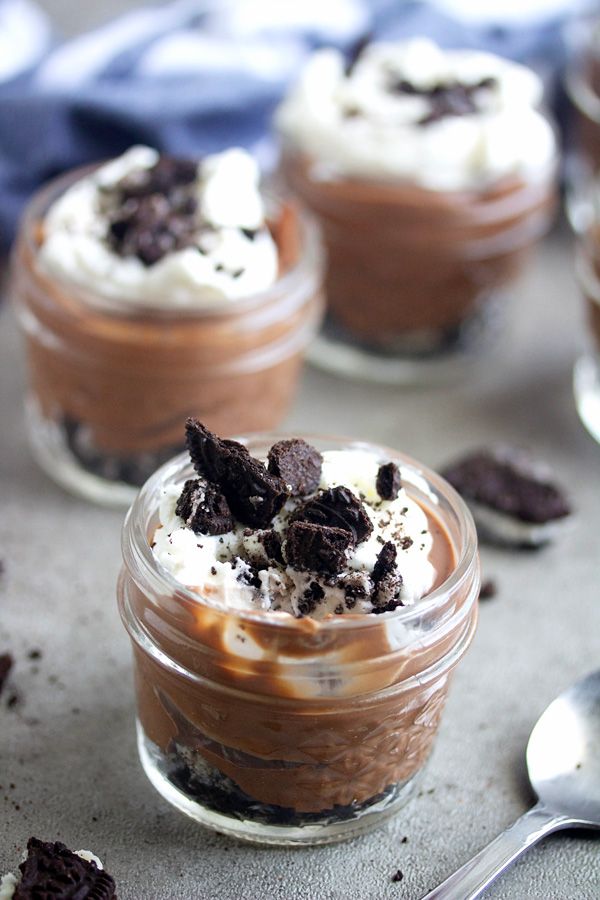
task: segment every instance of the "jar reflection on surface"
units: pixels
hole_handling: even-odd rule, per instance
[[[306,347],[320,324],[322,313],[322,259],[318,231],[310,218],[274,198],[268,201],[282,266],[281,275],[270,288],[254,296],[194,310],[145,308],[143,304],[124,303],[50,276],[40,263],[38,250],[43,239],[43,218],[52,201],[83,174],[79,170],[51,183],[33,199],[24,217],[13,257],[11,289],[26,342],[30,384],[28,401],[30,441],[38,461],[53,478],[67,488],[99,502],[129,504],[146,478],[162,463],[181,448],[181,422],[189,415],[197,415],[220,434],[272,428],[282,419],[292,399]]]
[[[281,166],[283,179],[320,220],[327,252],[326,291],[329,315],[324,335],[310,356],[317,364],[380,381],[411,382],[446,376],[454,364],[470,360],[487,348],[495,334],[502,297],[527,262],[533,248],[550,226],[555,208],[554,164],[531,176],[507,176],[476,188],[453,191],[431,190],[410,182],[353,178],[327,174],[317,162],[284,145]]]
[[[133,643],[140,753],[146,773],[158,791],[177,807],[204,824],[231,835],[269,843],[323,843],[343,839],[376,826],[406,802],[429,755],[446,698],[450,676],[471,641],[476,621],[479,572],[474,525],[460,498],[438,477],[386,448],[365,446],[401,463],[405,487],[447,534],[454,560],[451,574],[432,593],[414,605],[379,616],[345,615],[319,621],[257,611],[226,609],[176,583],[155,561],[148,543],[155,528],[158,501],[165,484],[181,483],[191,470],[180,456],[149,480],[128,515],[123,538],[124,565],[119,582],[119,608]],[[250,441],[250,452],[261,457],[277,435]],[[347,442],[309,438],[319,450],[348,447]]]

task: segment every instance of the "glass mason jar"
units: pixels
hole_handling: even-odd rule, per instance
[[[593,197],[594,202],[590,203],[588,214],[590,218],[588,225],[579,235],[576,259],[576,269],[579,286],[585,302],[588,327],[587,346],[575,365],[573,383],[576,404],[580,418],[591,435],[600,443],[600,181],[596,180]]]
[[[376,827],[397,811],[411,795],[434,743],[452,673],[471,641],[476,624],[480,578],[475,527],[464,502],[442,478],[389,448],[310,436],[311,443],[319,449],[363,448],[399,462],[404,486],[444,533],[452,560],[449,578],[416,604],[379,615],[342,615],[319,620],[266,612],[227,608],[179,584],[155,561],[150,544],[158,521],[157,510],[165,486],[190,478],[191,468],[183,454],[166,464],[147,482],[127,515],[123,533],[123,565],[118,586],[119,610],[132,642],[137,700],[138,746],[143,768],[155,788],[175,807],[205,825],[232,836],[265,843],[314,844],[342,840]],[[244,440],[253,455],[265,458],[269,446],[282,435],[263,435]]]
[[[592,212],[589,200],[589,194],[594,177],[600,170],[600,17],[590,14],[577,18],[567,31],[569,56],[565,80],[567,94],[570,102],[569,141],[567,161],[567,211],[571,224],[575,231],[585,230],[590,221]]]
[[[555,164],[541,168],[535,175],[506,177],[470,190],[450,191],[428,189],[411,182],[340,176],[284,143],[280,170],[285,183],[321,221],[327,253],[326,290],[328,313],[325,328],[310,350],[310,361],[327,369],[380,382],[415,383],[441,380],[464,371],[465,363],[482,358],[497,334],[502,295],[520,272],[533,247],[550,226],[555,206]]]
[[[28,421],[30,441],[37,460],[50,476],[65,487],[94,501],[129,505],[140,486],[158,466],[182,449],[181,422],[189,415],[198,416],[220,435],[273,428],[279,423],[291,401],[306,347],[318,328],[322,317],[322,255],[317,227],[310,217],[272,197],[268,212],[279,247],[283,273],[265,292],[216,306],[191,309],[157,308],[111,298],[57,278],[46,272],[39,259],[44,217],[51,204],[87,170],[78,170],[54,181],[33,198],[24,216],[13,256],[11,290],[25,337],[29,368]]]

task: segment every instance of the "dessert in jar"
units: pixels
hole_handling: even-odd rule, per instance
[[[293,205],[260,194],[256,163],[244,150],[234,149],[194,162],[173,159],[141,146],[100,167],[77,171],[52,183],[33,200],[24,218],[13,258],[12,290],[26,339],[30,384],[28,407],[31,444],[40,463],[58,482],[97,501],[129,502],[155,468],[182,448],[180,421],[188,415],[200,415],[223,434],[273,427],[282,418],[293,394],[306,345],[318,327],[322,313],[320,248],[316,226]]]
[[[469,646],[476,623],[479,569],[473,520],[460,498],[443,479],[389,448],[334,439],[254,437],[242,444],[218,438],[195,419],[187,422],[189,458],[180,454],[148,480],[127,516],[123,534],[124,563],[118,589],[121,616],[132,640],[137,701],[139,753],[145,770],[156,789],[177,808],[219,832],[266,843],[323,843],[344,839],[375,826],[399,809],[412,793],[435,739],[452,672]]]
[[[311,359],[330,369],[384,381],[417,381],[447,374],[488,344],[500,296],[510,285],[534,245],[548,228],[554,205],[555,138],[549,122],[538,110],[543,85],[533,71],[493,55],[472,51],[444,51],[426,39],[368,44],[350,64],[335,50],[319,50],[310,59],[299,80],[277,112],[275,121],[281,140],[281,172],[286,182],[321,219],[328,256],[326,291],[329,313],[325,330],[311,351]]]
[[[592,436],[600,443],[600,181],[597,176],[590,191],[587,215],[587,225],[578,237],[576,268],[579,286],[585,302],[587,325],[587,341],[583,352],[574,367],[574,394],[579,415],[583,423]]]

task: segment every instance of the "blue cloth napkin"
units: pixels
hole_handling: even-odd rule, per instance
[[[134,143],[144,143],[178,155],[201,155],[234,144],[251,148],[267,168],[274,155],[268,128],[273,110],[308,54],[317,46],[332,45],[348,50],[365,35],[394,38],[426,33],[446,46],[478,46],[524,61],[557,65],[562,53],[561,30],[565,12],[554,12],[551,16],[499,25],[497,20],[459,18],[444,4],[391,0],[235,0],[180,0],[160,6],[135,10],[90,33],[50,47],[50,28],[31,0],[0,0],[0,248],[9,247],[21,209],[32,191],[46,179],[72,166],[116,155]],[[2,70],[2,46],[22,49],[13,53],[13,62]]]

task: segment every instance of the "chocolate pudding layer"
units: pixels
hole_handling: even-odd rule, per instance
[[[398,808],[429,755],[443,709],[451,672],[468,646],[475,626],[478,567],[472,522],[461,501],[442,480],[385,448],[330,441],[285,441],[252,441],[248,454],[221,440],[215,457],[213,437],[196,444],[195,473],[181,456],[148,481],[131,511],[124,532],[124,566],[119,585],[120,610],[133,642],[141,756],[153,784],[175,805],[209,825],[243,837],[269,841],[322,842],[351,835]],[[250,506],[236,502],[249,470],[254,500]],[[265,501],[257,517],[257,496]],[[226,468],[213,461],[227,458]]]
[[[328,254],[326,281],[329,315],[327,337],[334,344],[346,344],[373,355],[415,359],[468,350],[482,338],[488,305],[512,283],[534,245],[548,228],[554,208],[555,142],[551,127],[536,108],[541,98],[542,84],[533,72],[499,57],[472,51],[444,51],[427,40],[370,44],[349,64],[334,50],[317,51],[276,115],[276,124],[282,140],[281,174],[288,185],[321,220]]]
[[[124,171],[127,155],[97,170],[73,173],[49,186],[32,203],[24,219],[13,260],[12,291],[26,338],[29,365],[32,441],[42,464],[70,487],[91,494],[110,497],[110,484],[140,486],[156,467],[182,447],[180,423],[187,415],[199,414],[222,433],[270,428],[284,415],[294,391],[305,348],[321,318],[320,253],[314,227],[291,206],[272,201],[265,213],[245,155],[209,157],[199,167],[156,157],[146,148],[135,148]],[[85,475],[92,475],[100,487],[90,491]]]
[[[518,177],[506,177],[484,188],[451,192],[433,191],[416,184],[354,179],[319,180],[314,161],[285,150],[281,167],[287,182],[321,220],[329,261],[326,276],[326,293],[331,317],[356,339],[382,350],[402,349],[415,354],[442,349],[458,337],[460,328],[481,311],[483,306],[511,283],[522,268],[532,248],[547,229],[554,207],[554,190],[548,180],[528,182]]]

